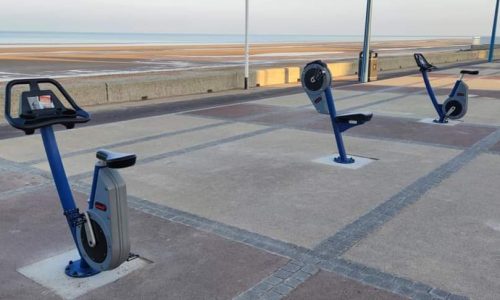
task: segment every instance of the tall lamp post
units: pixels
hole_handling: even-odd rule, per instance
[[[364,37],[363,52],[361,72],[360,77],[360,82],[364,83],[368,82],[369,64],[370,48],[371,28],[372,6],[372,0],[367,0],[367,6],[365,22],[365,28]]]
[[[495,45],[496,32],[498,15],[499,9],[500,0],[496,0],[496,5],[494,19],[492,33],[490,44],[489,52],[489,56],[488,60],[489,62],[493,62],[494,57]]]
[[[249,0],[245,0],[245,55],[245,72],[244,77],[245,75],[244,82],[244,90],[248,89],[249,85],[249,42],[248,38],[249,26]]]

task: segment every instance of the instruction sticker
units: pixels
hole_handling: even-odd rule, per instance
[[[28,97],[27,99],[32,110],[39,110],[55,108],[55,107],[50,95],[41,95],[43,96],[35,97]]]
[[[39,97],[39,101],[43,109],[55,108],[53,107],[55,107],[50,95],[43,95]]]

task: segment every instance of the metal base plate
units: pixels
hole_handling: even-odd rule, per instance
[[[66,275],[77,278],[83,278],[95,275],[101,272],[88,266],[84,269],[81,265],[82,260],[78,260],[76,261],[69,261],[68,265],[66,266],[65,271]]]
[[[109,271],[102,272],[93,276],[82,278],[75,278],[67,276],[63,270],[68,261],[80,256],[76,250],[72,250],[18,269],[17,271],[27,277],[39,284],[51,290],[64,299],[73,299],[83,295],[93,290],[111,283],[127,275],[136,270],[146,266],[151,262],[142,258],[138,258],[128,262],[123,263],[120,267]]]
[[[452,120],[448,120],[448,122],[447,123],[443,123],[435,122],[436,118],[426,118],[418,121],[418,122],[422,123],[438,125],[443,126],[454,126],[462,123],[462,121]]]
[[[337,154],[327,156],[323,157],[313,160],[313,162],[327,165],[332,166],[340,167],[350,169],[359,169],[369,164],[376,160],[370,158],[353,156],[349,156],[347,157],[352,157],[354,159],[354,163],[339,163],[334,160],[340,156]]]

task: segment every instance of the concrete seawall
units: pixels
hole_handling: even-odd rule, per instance
[[[243,68],[228,68],[223,70],[195,70],[119,75],[89,77],[67,78],[60,79],[61,82],[81,106],[85,106],[114,103],[147,100],[194,94],[199,94],[239,89],[243,88]],[[302,65],[254,69],[250,75],[250,86],[260,87],[294,83],[298,83]],[[426,54],[428,60],[437,65],[443,65],[460,62],[471,62],[485,60],[488,54],[487,50],[474,50],[472,51],[464,51]],[[417,69],[412,55],[405,56],[379,57],[379,71],[383,73],[401,70]],[[329,67],[334,77],[353,75],[357,74],[358,68],[358,61],[353,59],[330,63]],[[5,83],[0,83],[0,98],[4,99],[4,89]],[[0,107],[3,111],[3,101],[0,101]]]

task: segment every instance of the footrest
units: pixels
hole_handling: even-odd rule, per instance
[[[461,69],[460,74],[476,75],[480,74],[479,73],[479,71],[477,70],[462,70]]]
[[[338,115],[334,118],[337,123],[344,123],[360,125],[371,120],[373,116],[373,113],[365,113],[359,112],[357,113],[350,113],[346,114]]]
[[[98,159],[104,161],[108,167],[113,169],[124,168],[129,167],[134,165],[136,161],[136,156],[137,155],[133,154],[114,152],[102,149],[97,151],[96,156]]]

